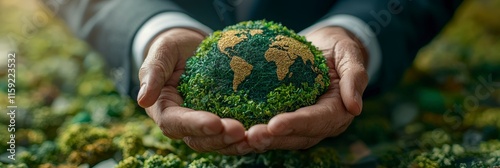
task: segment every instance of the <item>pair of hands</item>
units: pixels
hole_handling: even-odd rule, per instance
[[[274,149],[303,149],[311,147],[326,137],[336,136],[344,131],[355,116],[360,114],[362,109],[362,95],[368,83],[366,68],[368,58],[360,42],[348,31],[339,27],[326,27],[313,32],[306,35],[307,40],[311,41],[315,46],[322,50],[327,60],[331,84],[327,91],[318,100],[316,104],[298,109],[294,112],[282,113],[272,118],[268,124],[258,124],[246,130],[239,121],[227,118],[221,118],[212,113],[181,107],[183,100],[177,90],[180,77],[184,70],[186,60],[193,54],[197,47],[205,37],[201,34],[193,30],[181,28],[170,29],[160,34],[153,40],[139,73],[141,87],[138,97],[138,104],[145,108],[147,113],[158,125],[166,136],[175,139],[182,139],[193,149],[200,152],[214,151],[228,155],[241,155],[253,152],[262,152]]]

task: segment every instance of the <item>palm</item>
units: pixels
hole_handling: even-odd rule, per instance
[[[330,84],[326,92],[321,96],[319,98],[316,104],[315,104],[310,107],[319,109],[326,108],[334,108],[328,110],[332,113],[331,116],[335,116],[332,121],[327,121],[333,123],[337,123],[332,125],[331,125],[330,129],[333,131],[328,134],[323,136],[327,137],[331,136],[335,136],[343,132],[351,122],[354,116],[349,113],[345,106],[341,95],[341,91],[340,82],[341,80],[335,66],[335,62],[334,58],[328,51],[324,51],[327,62],[329,69]]]
[[[268,124],[263,124],[254,126],[248,130],[248,140],[250,145],[259,151],[263,151],[271,149],[302,149],[311,147],[326,137],[335,136],[343,132],[353,120],[354,116],[359,114],[362,106],[361,97],[363,91],[366,86],[367,80],[364,63],[365,58],[359,44],[354,41],[342,28],[334,27],[330,27],[318,30],[306,36],[314,45],[323,50],[329,69],[330,85],[326,92],[320,96],[316,104],[301,108],[293,112],[283,113],[272,118]]]
[[[182,105],[183,101],[183,100],[180,94],[177,90],[178,83],[180,79],[181,74],[184,72],[184,67],[180,67],[175,69],[170,78],[165,84],[161,90],[160,95],[158,98],[157,103],[162,106],[161,107],[161,111],[163,111],[167,108],[172,107],[178,107]]]

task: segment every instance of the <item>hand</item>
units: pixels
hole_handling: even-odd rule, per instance
[[[201,34],[192,30],[180,28],[174,28],[166,31],[157,36],[152,42],[143,64],[139,71],[139,76],[141,88],[138,95],[138,104],[146,109],[147,114],[159,125],[165,136],[175,139],[182,139],[193,149],[200,152],[213,151],[217,151],[224,154],[244,154],[250,152],[248,144],[245,140],[245,129],[241,123],[233,119],[221,119],[217,115],[203,111],[197,111],[182,107],[183,100],[177,90],[178,83],[181,75],[184,71],[186,60],[193,55],[197,47],[205,37]]]
[[[308,148],[316,144],[326,137],[336,136],[343,132],[350,124],[353,118],[361,113],[362,107],[362,95],[367,85],[368,81],[366,70],[367,60],[367,56],[362,45],[351,33],[344,29],[339,27],[326,27],[308,34],[306,38],[310,41],[323,52],[328,64],[331,83],[327,91],[318,100],[316,104],[298,109],[294,112],[283,113],[276,116],[271,119],[268,124],[262,124],[256,125],[250,128],[247,133],[247,140],[250,146],[260,152],[272,149],[303,149]]]

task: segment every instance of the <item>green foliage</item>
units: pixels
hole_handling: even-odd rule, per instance
[[[60,113],[55,113],[48,107],[40,107],[42,108],[33,109],[33,110],[28,113],[30,113],[32,117],[30,118],[31,122],[30,121],[32,128],[37,128],[43,130],[45,134],[46,133],[48,137],[53,137],[56,132],[57,132],[57,128],[61,126],[64,121],[66,114]],[[49,121],[51,122],[46,122]]]
[[[318,147],[316,148],[311,150],[309,154],[309,158],[308,158],[302,162],[306,162],[305,163],[309,162],[307,166],[305,167],[328,167],[332,168],[337,167],[341,167],[341,162],[336,150],[334,148],[330,147]]]
[[[46,141],[39,145],[34,145],[30,150],[22,152],[19,154],[18,161],[20,163],[25,163],[28,165],[40,165],[44,163],[56,163],[62,160],[59,157],[60,151],[58,147],[54,142],[50,141]]]
[[[62,135],[58,140],[58,144],[61,148],[61,151],[66,154],[72,151],[76,150],[81,149],[86,145],[91,144],[100,139],[106,139],[110,138],[108,133],[105,128],[96,127],[88,124],[74,124],[69,126],[61,131]]]
[[[78,165],[84,163],[88,163],[91,165],[97,164],[98,162],[106,159],[113,155],[116,150],[111,137],[107,129],[86,124],[73,124],[62,130],[62,134],[57,143],[60,148],[62,153],[68,155],[67,162]]]
[[[423,133],[420,139],[420,141],[423,145],[427,145],[431,147],[440,146],[451,143],[451,136],[445,131],[441,129],[436,129],[431,131],[425,132]]]
[[[26,146],[36,144],[41,144],[46,140],[46,136],[45,135],[41,130],[35,129],[18,129],[16,136],[16,138],[22,140],[18,142],[18,143]]]
[[[142,168],[143,166],[143,162],[136,157],[135,156],[131,156],[129,157],[128,157],[119,162],[115,168]]]
[[[166,168],[164,167],[178,168],[185,167],[186,163],[180,159],[177,155],[173,154],[169,154],[165,156],[159,155],[160,154],[155,154],[148,152],[146,152],[142,155],[131,156],[124,159],[117,164],[116,168]]]
[[[469,125],[473,125],[477,127],[482,128],[488,126],[492,126],[498,128],[496,129],[500,129],[500,114],[500,108],[492,108],[481,111],[471,112],[466,115],[464,120],[465,124]]]
[[[432,151],[422,153],[415,158],[414,162],[413,162],[415,166],[424,168],[433,167],[455,167],[455,162],[458,158],[463,157],[465,153],[465,149],[461,146],[457,144],[450,145],[446,144],[439,148],[433,148]]]
[[[122,152],[123,158],[127,158],[133,156],[144,153],[145,149],[143,143],[142,135],[137,134],[139,133],[130,132],[126,132],[118,138],[117,146],[122,150]]]
[[[174,153],[179,156],[186,156],[189,154],[195,152],[187,146],[182,140],[177,140],[171,139],[163,135],[162,130],[158,127],[156,126],[151,128],[150,132],[148,134],[144,135],[143,140],[144,146],[149,147],[163,151],[167,153]]]
[[[378,151],[374,151],[374,155],[378,157],[379,161],[379,165],[382,167],[393,168],[400,167],[404,167],[404,165],[410,165],[410,164],[413,160],[414,159],[408,156],[409,154],[404,152],[403,149],[397,147],[392,144],[389,145],[387,144],[384,145],[381,145],[383,149]]]
[[[274,150],[259,154],[250,154],[242,156],[224,156],[212,155],[212,157],[204,156],[209,160],[213,161],[213,164],[219,167],[287,167],[312,167],[340,167],[341,162],[337,152],[334,148],[330,147],[316,147],[311,149],[303,150]]]
[[[221,117],[234,118],[242,122],[246,128],[259,123],[267,123],[271,117],[280,113],[294,111],[298,108],[314,104],[318,96],[324,93],[329,84],[328,69],[325,59],[320,51],[303,37],[298,35],[280,24],[263,21],[249,21],[230,26],[214,33],[202,42],[194,56],[187,61],[185,73],[181,77],[181,81],[178,88],[184,99],[184,106],[198,110],[203,110],[213,112]],[[286,48],[282,50],[296,57],[293,61],[283,79],[278,79],[278,62],[267,60],[266,55],[278,35],[289,37],[308,47],[302,48],[301,52],[311,52],[313,63],[305,58],[306,54],[297,56]],[[238,85],[234,85],[237,74],[233,68],[245,69],[241,67],[232,67],[231,63],[236,55],[253,67]],[[219,43],[224,34],[233,30],[242,31],[235,38],[241,37],[242,40],[220,52]],[[252,34],[249,30],[261,30],[261,33]],[[224,41],[223,44],[232,43]]]
[[[356,120],[354,120],[351,129],[358,134],[357,136],[361,139],[367,142],[372,143],[382,142],[387,140],[388,136],[392,130],[390,121],[386,118],[382,116],[377,115],[373,116],[368,116],[364,115],[366,116],[361,116]]]
[[[83,163],[87,163],[91,165],[94,165],[112,156],[116,150],[114,145],[113,144],[111,139],[99,139],[94,142],[90,144],[85,145],[82,149],[78,149],[71,152],[66,161],[72,164],[79,165]]]
[[[8,126],[6,125],[0,124],[0,134],[5,136],[0,136],[0,142],[8,142],[10,139],[9,135],[10,133],[8,131]],[[6,150],[8,148],[8,144],[6,143],[0,143],[0,149],[2,150]]]
[[[489,153],[493,154],[495,152],[500,151],[500,140],[489,140],[491,141],[483,142],[481,143],[479,149],[480,152],[485,153]]]
[[[0,167],[5,168],[30,168],[26,165],[28,164],[23,163],[19,164],[5,164],[1,162],[0,163]]]
[[[205,158],[199,158],[201,159],[197,159],[191,162],[188,166],[188,168],[216,168],[218,167],[214,165],[209,159]]]
[[[148,158],[144,161],[144,168],[157,168],[170,167],[175,168],[175,167],[179,168],[183,167],[183,163],[184,164],[179,157],[173,154],[170,154],[166,156],[156,155],[154,155]]]
[[[480,145],[479,151],[484,157],[484,164],[491,166],[499,166],[500,164],[500,140],[489,140],[491,141],[483,142]]]

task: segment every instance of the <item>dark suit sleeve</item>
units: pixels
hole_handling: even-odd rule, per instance
[[[63,19],[73,32],[79,37],[85,41],[101,54],[102,54],[107,62],[110,74],[117,83],[117,88],[120,93],[129,93],[134,99],[136,91],[132,84],[130,79],[131,67],[131,51],[133,39],[135,34],[143,23],[156,14],[163,12],[172,11],[182,12],[180,8],[172,2],[167,0],[44,0],[45,5]]]
[[[440,1],[424,0],[339,0],[332,8],[325,18],[337,14],[347,14],[355,16],[365,21],[376,35],[382,52],[382,65],[378,72],[376,83],[368,87],[366,94],[373,94],[388,90],[396,85],[407,67],[411,65],[413,60],[419,49],[429,42],[433,37],[437,35],[444,26],[452,17],[454,12],[461,2],[458,0],[444,0]]]

